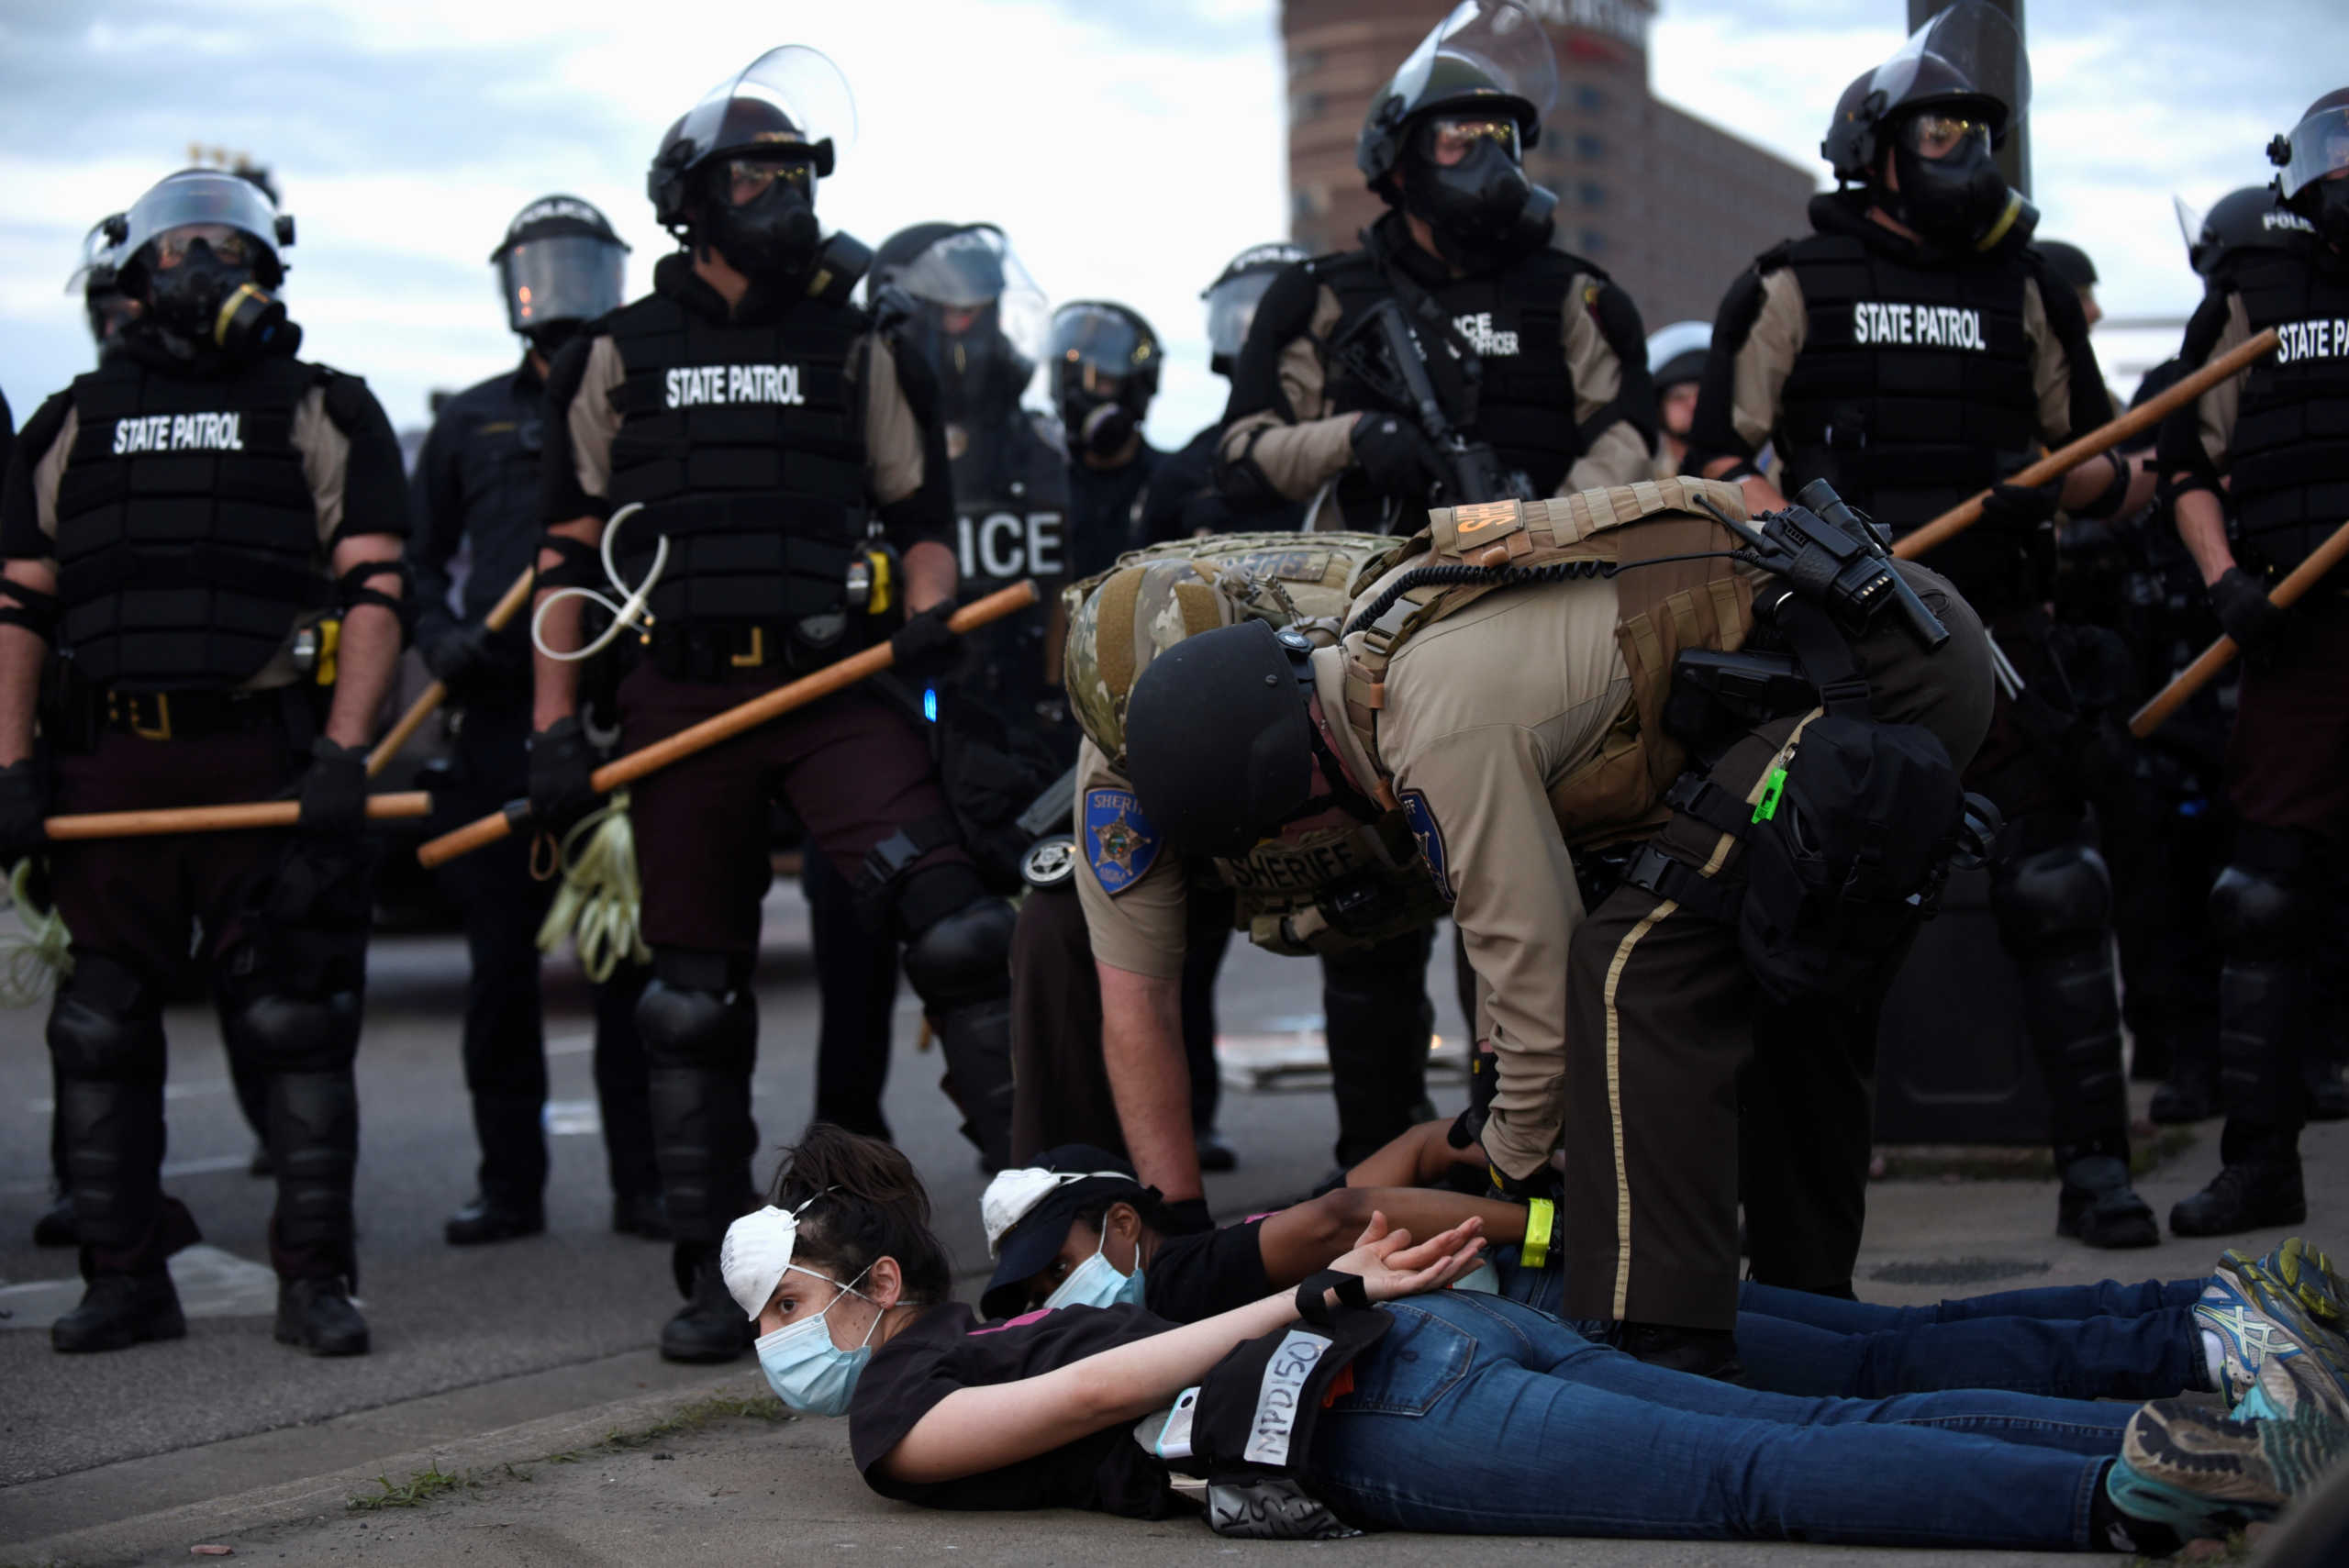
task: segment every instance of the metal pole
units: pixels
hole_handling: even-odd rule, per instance
[[[2011,188],[2027,197],[2031,193],[2031,161],[2029,149],[2029,124],[2027,116],[2014,123],[1998,154],[1997,162]],[[1912,33],[1946,7],[1950,0],[1907,0],[1906,7],[1909,30]],[[2028,35],[2025,24],[2024,0],[1982,0],[2009,17],[2019,36],[2028,47]]]

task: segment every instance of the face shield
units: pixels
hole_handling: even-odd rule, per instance
[[[1218,374],[1230,375],[1246,339],[1262,297],[1281,271],[1308,258],[1304,248],[1281,241],[1243,250],[1200,296],[1207,304],[1207,327],[1212,366]]]
[[[124,233],[117,252],[127,263],[174,231],[194,230],[169,241],[173,263],[184,258],[191,239],[233,232],[263,282],[273,284],[283,274],[276,246],[291,242],[292,221],[280,216],[257,186],[237,175],[196,169],[169,176],[144,194],[124,217]]]
[[[1558,83],[1553,48],[1537,18],[1516,0],[1463,0],[1419,44],[1395,74],[1384,97],[1402,100],[1397,124],[1430,108],[1467,104],[1478,97],[1517,98],[1531,109],[1532,127],[1537,128],[1555,106]]]
[[[607,314],[623,303],[627,248],[613,241],[583,234],[561,234],[518,241],[507,250],[498,261],[499,282],[511,330],[533,339],[557,323],[584,323]]]
[[[917,343],[940,381],[947,417],[963,423],[983,422],[1006,417],[1015,408],[1046,349],[1050,324],[1048,302],[998,228],[980,223],[958,228],[932,242],[890,276],[889,284],[911,298],[918,307]]]
[[[2349,102],[2342,102],[2349,94],[2330,94],[2288,135],[2271,143],[2268,156],[2279,170],[2275,187],[2283,203],[2311,224],[2325,240],[2336,248],[2349,249]]]
[[[1995,127],[1995,136],[2002,139],[2006,127],[2026,118],[2031,94],[2031,72],[2021,39],[2007,15],[1980,0],[1959,0],[1918,28],[1870,77],[1869,93],[1878,95],[1887,111],[1931,98],[1967,94],[1993,100],[2005,110],[2005,120]]]
[[[284,272],[276,247],[292,242],[293,220],[278,213],[258,188],[239,176],[207,171],[188,171],[168,177],[140,197],[123,218],[121,284],[157,329],[187,350],[243,356],[294,353],[301,335],[272,292]]]
[[[691,168],[717,155],[755,146],[804,148],[818,176],[829,176],[840,159],[852,149],[859,130],[854,103],[844,76],[826,55],[804,45],[787,45],[768,50],[732,78],[704,95],[672,134],[671,145],[689,150],[684,161]]]
[[[1137,431],[1158,384],[1161,351],[1155,336],[1131,314],[1097,302],[1080,302],[1063,306],[1053,317],[1044,361],[1051,373],[1054,402],[1072,445],[1100,458],[1123,450]]]

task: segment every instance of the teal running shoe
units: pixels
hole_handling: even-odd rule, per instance
[[[2232,1409],[2253,1397],[2262,1372],[2272,1362],[2283,1368],[2299,1387],[2299,1397],[2315,1399],[2336,1418],[2349,1420],[2349,1340],[2313,1318],[2299,1296],[2242,1253],[2231,1251],[2224,1258],[2190,1314],[2196,1326],[2216,1340],[2220,1349],[2219,1390]]]
[[[2143,1406],[2127,1426],[2121,1457],[2107,1473],[2106,1492],[2118,1507],[2133,1518],[2166,1526],[2183,1538],[2221,1538],[2251,1523],[2271,1519],[2290,1497],[2311,1483],[2349,1450],[2349,1425],[2314,1400],[2299,1400],[2297,1412],[2286,1418],[2234,1418],[2187,1400],[2170,1399]],[[2300,1389],[2280,1361],[2271,1361],[2256,1383],[2254,1398],[2278,1409],[2294,1404]]]

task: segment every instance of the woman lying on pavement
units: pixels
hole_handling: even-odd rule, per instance
[[[1950,1389],[1989,1388],[2078,1399],[2150,1399],[2210,1390],[2239,1400],[2254,1379],[2262,1351],[2297,1353],[2303,1342],[2349,1356],[2349,1312],[2337,1300],[2327,1258],[2294,1240],[2269,1256],[2257,1286],[2225,1261],[2202,1279],[2018,1289],[1913,1307],[1884,1307],[1755,1284],[1742,1284],[1737,1336],[1745,1386],[1783,1394],[1866,1398]],[[979,1302],[984,1317],[1000,1319],[1038,1307],[1139,1305],[1169,1321],[1192,1322],[1297,1284],[1350,1248],[1375,1208],[1396,1226],[1424,1236],[1477,1218],[1490,1259],[1462,1283],[1556,1315],[1563,1294],[1562,1272],[1539,1241],[1525,1247],[1528,1207],[1417,1186],[1442,1173],[1442,1121],[1399,1139],[1351,1171],[1345,1185],[1290,1207],[1208,1232],[1174,1236],[1160,1226],[1158,1199],[1111,1153],[1078,1144],[1044,1152],[1036,1167],[998,1173],[981,1202],[995,1272]],[[1571,1323],[1586,1339],[1605,1340],[1607,1324]]]
[[[849,1414],[852,1458],[870,1486],[892,1498],[952,1508],[1082,1507],[1159,1518],[1202,1496],[1211,1523],[1226,1533],[1297,1536],[1380,1527],[1470,1533],[1782,1539],[1828,1542],[2158,1551],[2273,1513],[2349,1442],[2337,1387],[2320,1376],[2293,1376],[2310,1358],[2269,1357],[2238,1420],[2176,1400],[2135,1407],[1992,1391],[1917,1394],[1879,1400],[1810,1399],[1755,1391],[1644,1364],[1499,1296],[1442,1289],[1472,1267],[1482,1244],[1475,1219],[1418,1241],[1375,1218],[1333,1271],[1195,1324],[1175,1327],[1135,1306],[1046,1311],[986,1327],[957,1302],[920,1180],[898,1150],[820,1125],[784,1162],[770,1206],[734,1223],[721,1256],[729,1290],[759,1322],[761,1366],[785,1406],[804,1414]]]

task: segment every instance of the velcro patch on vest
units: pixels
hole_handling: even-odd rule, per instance
[[[1218,862],[1226,880],[1239,892],[1254,895],[1311,894],[1369,863],[1353,831],[1328,842],[1299,846],[1271,840],[1255,847],[1245,857]]]
[[[729,363],[722,364],[671,367],[664,375],[664,406],[671,410],[713,405],[764,405],[792,406],[804,406],[807,400],[802,391],[802,366],[786,363]]]
[[[1149,872],[1163,842],[1143,812],[1137,795],[1130,790],[1098,787],[1086,791],[1083,825],[1087,858],[1103,889],[1114,896],[1131,886]]]
[[[2349,357],[2349,318],[2320,318],[2278,323],[2276,328],[2280,339],[2276,362],[2283,365],[2311,359]]]
[[[239,451],[245,450],[241,431],[241,412],[180,413],[127,417],[116,422],[111,450],[113,455],[125,456],[149,452],[201,450]]]
[[[1520,354],[1520,332],[1511,326],[1495,327],[1493,311],[1464,313],[1453,318],[1453,328],[1475,352],[1482,358],[1514,358]]]
[[[1446,904],[1454,903],[1456,895],[1448,875],[1448,856],[1442,831],[1422,791],[1411,790],[1402,793],[1399,803],[1403,815],[1433,882]]]
[[[1968,307],[1903,302],[1860,300],[1853,302],[1852,339],[1855,345],[1920,347],[1987,352],[1989,346],[1980,310]]]

